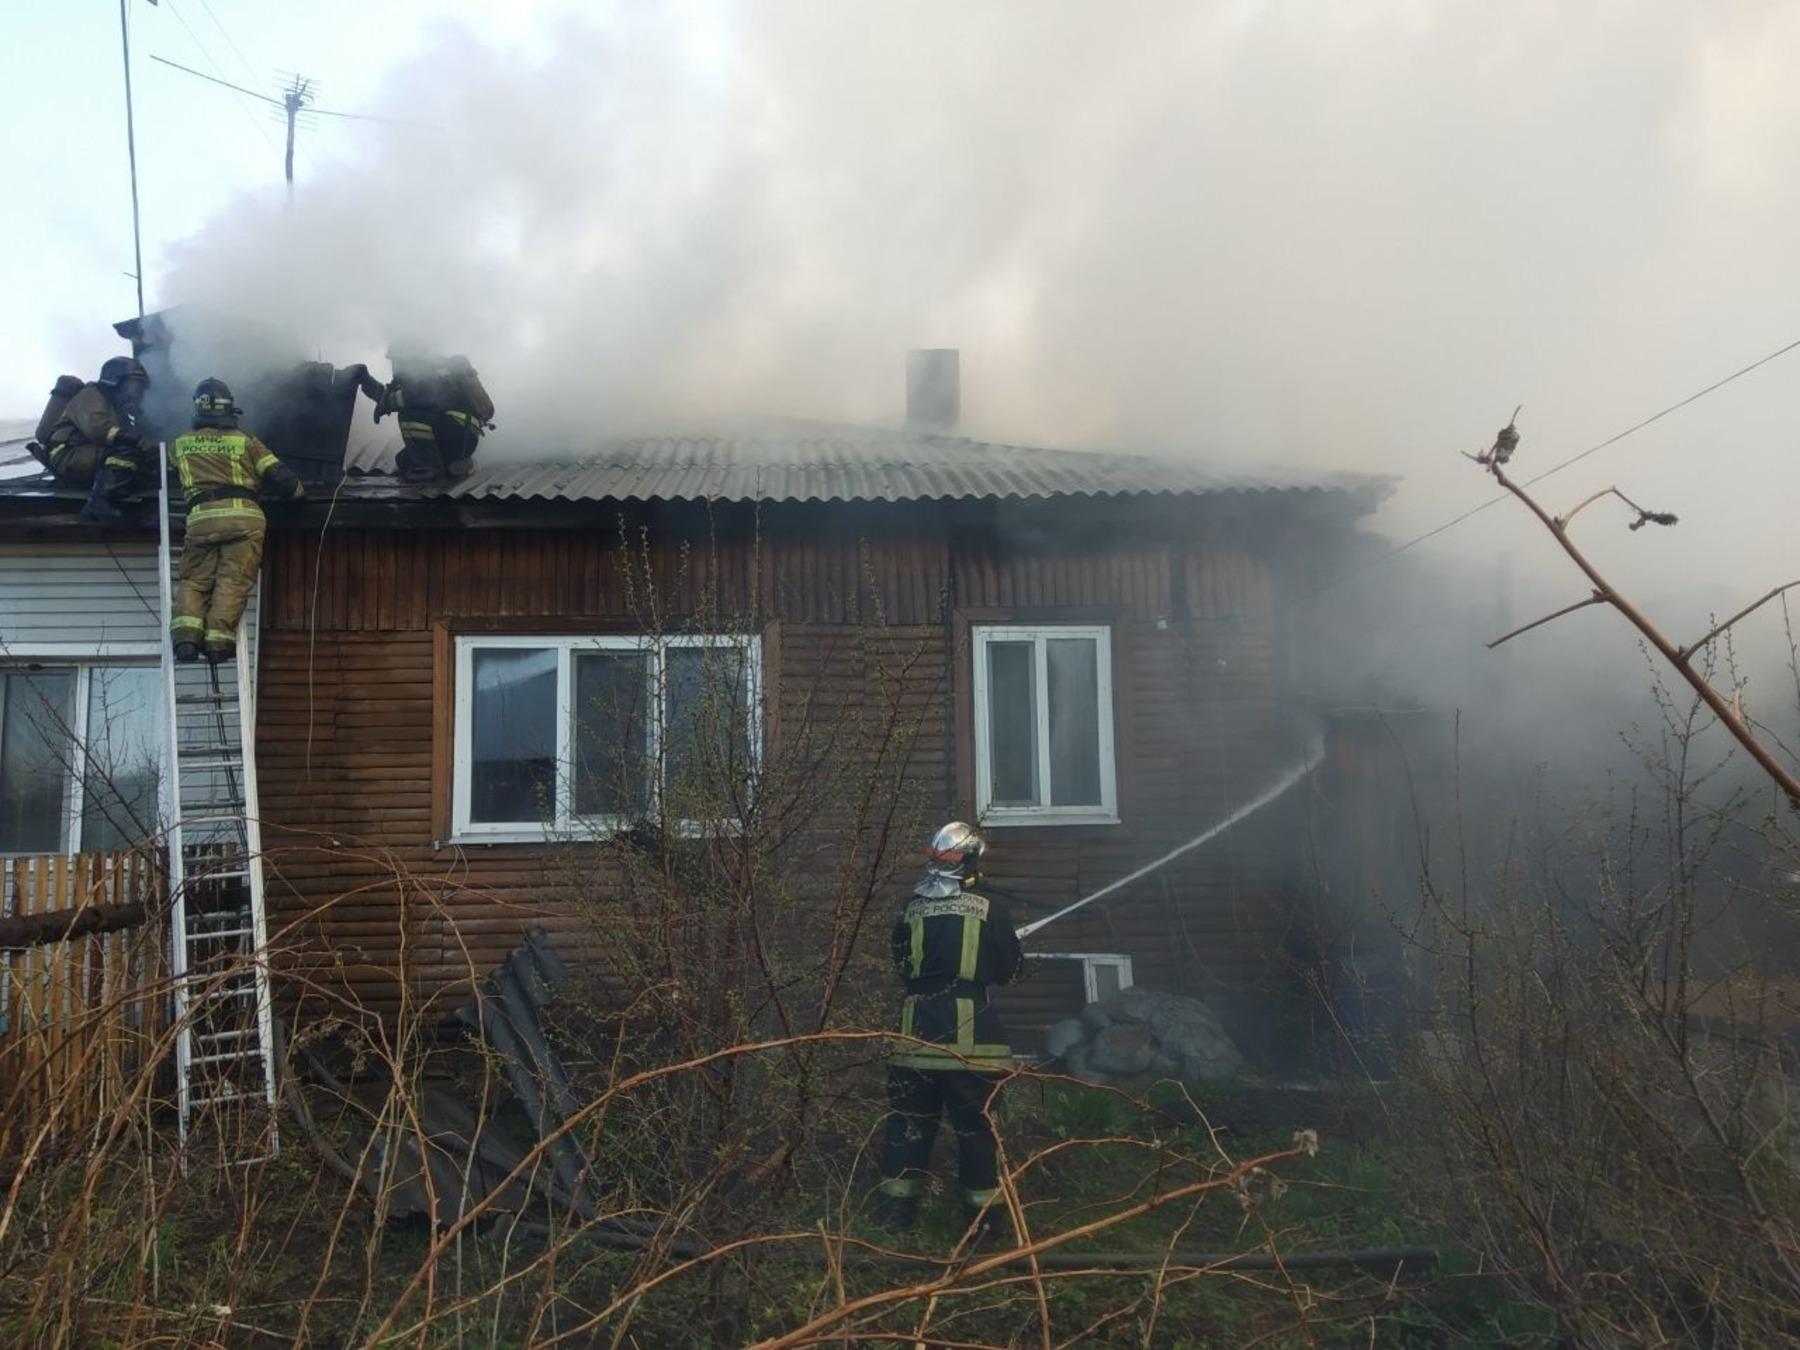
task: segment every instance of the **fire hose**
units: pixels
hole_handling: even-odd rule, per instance
[[[1024,925],[1017,930],[1020,939],[1025,939],[1059,919],[1121,889],[1221,835],[1285,794],[1310,774],[1324,758],[1323,742],[1314,744],[1303,759],[1263,793],[1240,806],[1230,814],[1163,855],[1048,916]]]

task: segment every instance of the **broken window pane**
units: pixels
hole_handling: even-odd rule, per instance
[[[1099,697],[1097,644],[1093,638],[1050,638],[1045,642],[1048,688],[1051,805],[1095,806],[1102,805],[1099,733]]]
[[[90,671],[89,682],[81,840],[83,851],[129,848],[154,836],[158,827],[158,787],[161,735],[161,675],[156,667],[99,667]]]
[[[0,853],[49,853],[63,851],[75,672],[65,671],[19,671],[0,673]]]
[[[665,649],[665,791],[669,797],[666,813],[673,819],[716,819],[730,815],[749,770],[747,686],[744,652],[736,646],[673,646]]]
[[[988,641],[988,715],[990,731],[991,803],[998,806],[1025,806],[1039,804],[1036,699],[1033,665],[1034,644],[1029,641]]]
[[[573,810],[577,816],[607,816],[640,819],[647,813],[649,773],[647,723],[650,657],[643,652],[577,652],[573,658],[574,758]]]
[[[473,690],[470,784],[470,819],[484,823],[547,822],[554,820],[558,652],[552,648],[476,648],[471,655]]]

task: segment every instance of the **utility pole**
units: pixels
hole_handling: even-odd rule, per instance
[[[312,106],[318,82],[296,74],[288,77],[289,82],[279,99],[192,68],[152,53],[153,61],[280,109],[285,119],[286,135],[284,174],[290,203],[294,186],[294,163],[297,127],[301,116],[326,116],[355,121],[363,121],[406,126],[420,125],[398,119],[323,109]]]
[[[311,82],[296,74],[281,101],[286,115],[286,146],[284,168],[288,198],[291,204],[294,188],[294,161],[297,118],[311,101]]]
[[[130,182],[133,217],[134,271],[138,316],[141,321],[144,315],[144,297],[139,199],[135,151],[135,138],[128,24],[127,19],[127,0],[120,0],[119,8],[124,78]]]

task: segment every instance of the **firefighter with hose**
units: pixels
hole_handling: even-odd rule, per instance
[[[892,933],[893,962],[906,990],[899,1023],[902,1036],[889,1060],[887,1091],[891,1110],[884,1127],[875,1219],[890,1232],[911,1226],[926,1185],[928,1161],[940,1118],[946,1115],[956,1136],[963,1211],[978,1241],[993,1235],[994,1204],[998,1191],[997,1146],[989,1113],[1003,1076],[1012,1069],[1011,1049],[989,995],[989,985],[1012,983],[1022,972],[1025,956],[1003,903],[981,890],[981,862],[986,846],[981,834],[963,822],[950,822],[937,831],[928,848],[926,873],[895,921]]]

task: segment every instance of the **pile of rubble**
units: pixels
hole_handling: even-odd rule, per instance
[[[1213,1010],[1196,998],[1129,988],[1107,1000],[1088,1005],[1079,1017],[1066,1019],[1052,1027],[1047,1038],[1048,1053],[1075,1076],[1102,1083],[1143,1074],[1177,1077],[1195,1083],[1235,1076],[1246,1066],[1243,1057]]]

